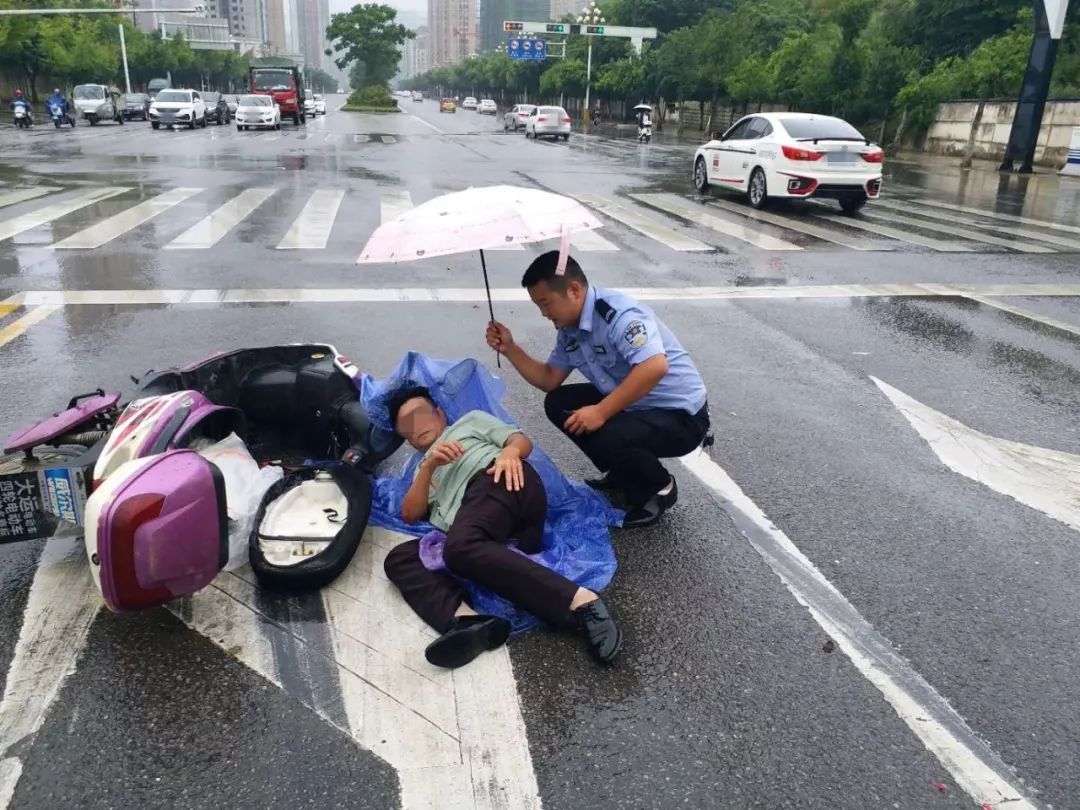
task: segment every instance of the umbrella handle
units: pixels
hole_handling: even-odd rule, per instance
[[[486,265],[486,261],[483,250],[481,248],[480,256],[485,287],[490,319],[493,323],[495,319],[491,297],[489,280]],[[497,367],[501,368],[501,354],[496,350],[496,355]]]

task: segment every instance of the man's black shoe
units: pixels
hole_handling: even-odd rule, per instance
[[[485,615],[457,616],[452,626],[441,636],[426,648],[425,657],[432,665],[450,669],[463,666],[477,657],[480,653],[498,648],[506,642],[510,633],[510,623],[501,618]]]
[[[602,663],[609,663],[616,657],[622,646],[622,633],[611,616],[606,605],[600,598],[578,608],[574,614],[581,628],[587,637],[595,657]]]
[[[648,527],[656,524],[667,509],[675,505],[678,499],[678,492],[676,480],[671,478],[671,491],[664,495],[658,494],[653,496],[640,506],[629,510],[625,516],[622,526],[623,529],[632,529]]]
[[[586,485],[598,491],[604,492],[617,491],[619,487],[614,481],[610,472],[599,478],[585,479]]]

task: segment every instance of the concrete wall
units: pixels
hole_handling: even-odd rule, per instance
[[[1046,106],[1035,156],[1036,164],[1057,168],[1065,163],[1073,127],[1080,127],[1080,100],[1050,100]],[[966,146],[977,107],[978,101],[958,101],[940,104],[935,122],[930,127],[925,138],[924,149],[932,153],[948,155],[961,155]],[[975,157],[996,160],[1003,159],[1016,106],[1016,101],[990,101],[985,104],[982,120],[976,132]]]

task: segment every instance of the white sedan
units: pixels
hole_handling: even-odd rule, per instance
[[[772,198],[826,198],[838,200],[845,213],[855,213],[880,192],[884,154],[881,148],[869,142],[851,125],[839,118],[803,113],[762,113],[742,118],[720,137],[710,141],[696,151],[694,165],[694,184],[699,192],[705,192],[711,184],[744,192],[751,206],[760,210]]]
[[[472,110],[476,110],[478,106],[478,102],[476,98],[471,96],[465,98],[461,105],[463,109]]]
[[[537,140],[541,137],[551,137],[556,140],[560,138],[568,141],[571,131],[571,119],[566,111],[562,107],[542,106],[533,109],[526,120],[526,138],[532,137]]]
[[[314,97],[315,109],[316,114],[326,115],[326,102],[324,97],[317,93]]]
[[[493,116],[497,115],[497,105],[495,101],[491,99],[483,99],[479,104],[477,110],[479,114],[489,114]]]
[[[504,114],[504,131],[516,131],[525,127],[529,114],[535,109],[535,105],[527,104],[517,104]]]
[[[272,100],[270,96],[260,95],[244,95],[239,98],[235,118],[238,131],[253,128],[262,128],[281,129],[281,119],[280,108]]]

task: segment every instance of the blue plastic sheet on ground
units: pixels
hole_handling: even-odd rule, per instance
[[[545,484],[549,508],[541,558],[543,564],[582,586],[598,592],[607,586],[617,569],[610,538],[609,527],[621,524],[622,512],[609,506],[603,498],[586,485],[568,479],[537,445],[528,459]],[[379,381],[366,374],[359,381],[362,405],[372,421],[384,429],[391,429],[386,403],[396,390],[416,385],[427,387],[452,423],[471,410],[483,410],[512,425],[518,423],[501,404],[506,386],[475,360],[445,361],[409,352],[388,378]],[[399,474],[374,480],[371,524],[413,536],[422,536],[434,528],[428,523],[409,525],[401,520],[401,505],[421,456],[416,452]],[[506,617],[516,633],[536,625],[536,619],[485,588],[466,582],[471,604],[477,612]]]

